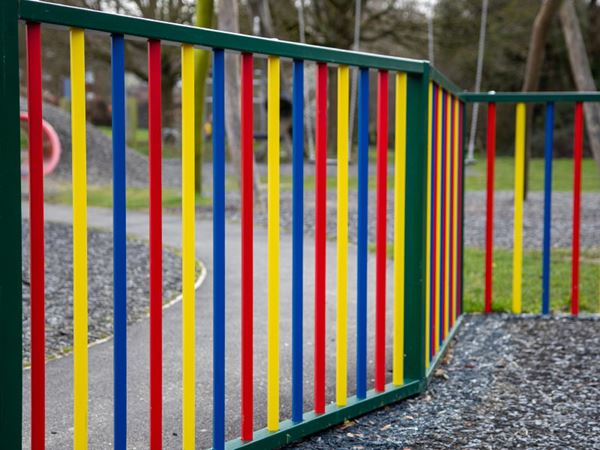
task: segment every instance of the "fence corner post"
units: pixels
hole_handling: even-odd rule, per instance
[[[407,86],[406,182],[405,263],[405,379],[410,380],[420,380],[422,391],[426,386],[425,357],[426,246],[426,219],[427,209],[426,194],[427,172],[427,134],[428,112],[428,89],[430,74],[429,62],[423,62],[423,73],[408,75]]]
[[[19,449],[22,445],[22,307],[21,285],[22,279],[21,256],[21,206],[19,98],[18,6],[18,0],[5,0],[0,3],[0,99],[0,135],[3,141],[0,150],[0,191],[3,197],[2,206],[0,210],[0,247],[2,251],[0,262],[0,356],[2,363],[0,374],[0,434],[3,448]]]

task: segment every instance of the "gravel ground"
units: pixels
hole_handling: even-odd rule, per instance
[[[572,234],[572,193],[564,192],[555,192],[552,198],[552,221],[551,238],[553,247],[570,247]],[[469,246],[483,247],[485,243],[485,192],[468,191],[466,196],[465,211],[465,243]],[[526,249],[541,249],[543,233],[543,192],[531,192],[524,209],[523,244]],[[494,246],[499,247],[512,248],[513,238],[513,193],[500,191],[495,194]],[[582,193],[581,248],[600,247],[600,193]],[[281,201],[280,212],[280,225],[287,230],[291,230],[292,220],[292,193],[283,190],[280,194]],[[336,225],[337,221],[336,191],[329,191],[327,195],[327,234],[333,238],[337,235]],[[314,192],[306,191],[304,198],[305,208],[304,229],[307,234],[314,235]],[[349,191],[349,240],[356,243],[357,218],[357,191]],[[376,225],[376,191],[369,191],[369,241],[375,243]],[[227,202],[229,218],[239,222],[239,195],[235,193],[228,193]],[[393,191],[388,191],[387,228],[388,241],[393,242]],[[267,209],[255,208],[254,215],[256,224],[267,227]],[[210,215],[210,207],[203,214]]]
[[[72,226],[54,223],[45,223],[45,262],[46,356],[51,358],[69,351],[72,346],[73,337],[72,332]],[[93,230],[88,231],[88,305],[89,311],[88,334],[90,342],[112,335],[113,294],[112,245],[112,233]],[[139,320],[147,314],[149,293],[149,246],[141,240],[129,239],[127,243],[127,314],[129,323]],[[29,242],[29,230],[28,221],[23,221],[23,234],[23,350],[25,363],[29,360],[30,339]],[[168,249],[163,249],[163,294],[166,302],[174,298],[181,292],[181,259],[178,254]]]
[[[398,448],[411,449],[452,449],[461,448],[494,449],[499,448],[600,449],[600,317],[573,319],[566,317],[548,317],[495,315],[491,316],[467,316],[454,344],[426,392],[421,396],[401,402],[348,422],[289,448],[334,449]]]

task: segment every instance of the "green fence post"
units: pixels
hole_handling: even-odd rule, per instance
[[[2,205],[0,209],[0,248],[2,252],[0,259],[0,438],[2,448],[11,449],[21,449],[22,407],[22,307],[21,284],[22,277],[21,258],[21,207],[19,95],[18,22],[18,0],[1,0],[0,5],[0,100],[0,134],[2,141],[0,148],[0,193],[2,193]]]
[[[427,172],[427,139],[429,64],[424,63],[424,70],[422,74],[408,74],[407,85],[407,125],[406,148],[405,266],[405,379],[422,381],[421,389],[425,389],[426,383],[425,361],[424,359],[425,347],[426,255],[426,217],[427,209],[426,194]]]

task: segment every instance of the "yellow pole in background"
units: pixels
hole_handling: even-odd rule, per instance
[[[428,154],[427,161],[427,196],[426,200],[427,206],[426,252],[426,295],[425,308],[426,312],[425,335],[425,362],[426,368],[429,368],[430,358],[430,319],[431,313],[430,309],[431,295],[432,295],[430,286],[431,278],[431,269],[430,265],[431,251],[431,212],[431,195],[432,173],[431,169],[432,149],[432,102],[433,84],[430,80],[429,85],[428,117],[427,150]]]
[[[523,215],[524,185],[525,139],[525,115],[526,111],[524,103],[518,103],[516,107],[516,125],[515,148],[515,178],[514,221],[513,279],[513,294],[512,311],[517,314],[521,313],[522,293],[521,281],[522,279],[522,237]]]
[[[183,235],[182,246],[183,328],[183,449],[195,449],[195,293],[194,288],[195,266],[195,198],[194,175],[194,140],[195,136],[194,123],[194,71],[194,50],[192,45],[183,44],[181,49],[182,69],[182,231]]]
[[[348,160],[349,144],[348,129],[349,71],[348,66],[340,65],[338,69],[338,99],[337,122],[337,190],[338,196],[337,223],[337,313],[336,360],[336,401],[338,406],[345,406],[347,402],[347,270],[348,224]]]
[[[280,61],[278,57],[269,56],[268,61],[268,339],[267,420],[267,427],[269,431],[277,431],[279,427],[279,188],[280,178],[279,174],[280,144]]]
[[[405,248],[404,244],[405,234],[405,200],[406,156],[406,125],[407,77],[406,73],[396,73],[395,132],[395,175],[394,198],[394,299],[393,312],[394,316],[393,325],[393,384],[402,386],[404,379],[403,367],[404,357],[404,264]]]
[[[71,29],[70,34],[71,95],[72,139],[72,174],[73,240],[73,317],[74,339],[74,450],[87,449],[88,441],[88,337],[87,248],[87,201],[86,158],[86,104],[85,81],[85,54],[84,31],[80,29]]]
[[[436,157],[437,163],[436,184],[436,210],[435,239],[436,257],[434,262],[435,266],[434,300],[435,304],[435,312],[434,329],[433,333],[435,354],[437,354],[440,344],[439,334],[440,330],[440,291],[441,269],[440,265],[441,257],[441,215],[442,211],[441,204],[442,204],[441,197],[443,191],[441,186],[442,176],[442,140],[443,104],[442,100],[443,96],[443,90],[438,87],[437,112],[437,129],[436,134],[437,148]]]

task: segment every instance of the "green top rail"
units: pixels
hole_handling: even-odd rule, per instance
[[[493,92],[486,92],[488,93],[478,92],[475,93],[465,92],[461,94],[461,99],[466,102],[477,103],[537,103],[560,102],[600,102],[600,92],[514,92]]]
[[[61,27],[71,27],[169,42],[192,44],[198,46],[277,56],[287,58],[396,71],[419,74],[426,74],[427,61],[379,55],[338,49],[233,33],[141,18],[32,0],[20,0],[19,14],[20,20],[51,24]]]
[[[436,68],[432,66],[430,73],[430,79],[444,89],[450,92],[455,95],[460,95],[464,90],[459,87],[454,83],[440,71]]]

